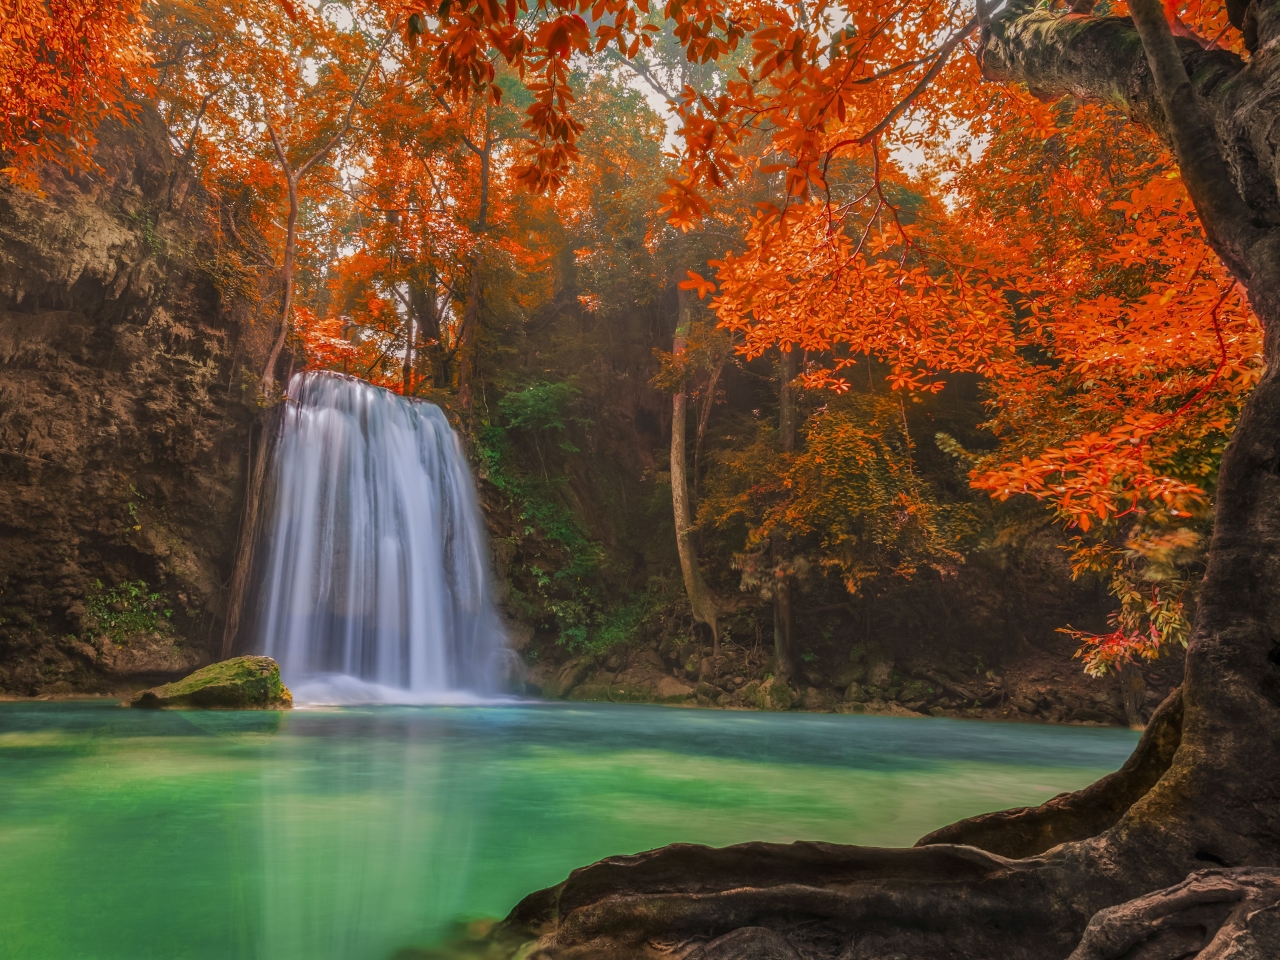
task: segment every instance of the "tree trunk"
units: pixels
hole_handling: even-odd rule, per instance
[[[413,388],[414,352],[415,323],[412,310],[406,310],[405,323],[405,334],[406,340],[402,374],[402,395],[407,397],[412,395]]]
[[[293,293],[293,284],[298,210],[297,179],[286,170],[287,193],[289,203],[281,280],[283,291],[278,334],[266,362],[260,388],[262,399],[270,399],[275,390],[275,371],[290,329]]]
[[[702,402],[701,409],[698,413],[692,473],[692,501],[696,504],[699,500],[699,488],[701,472],[701,455],[706,431],[714,405],[718,382],[725,366],[731,355],[731,350],[727,349],[725,353],[718,362],[709,379]]]
[[[264,518],[269,511],[264,510],[267,470],[270,464],[270,455],[278,438],[284,407],[276,407],[266,411],[263,417],[257,420],[251,429],[248,456],[247,481],[238,534],[236,555],[227,594],[227,609],[221,649],[221,659],[227,659],[235,653],[244,620],[244,609],[247,598],[252,591],[254,547],[262,533]]]
[[[458,390],[459,403],[468,424],[473,422],[474,409],[473,386],[477,370],[476,359],[481,291],[480,274],[483,262],[482,243],[488,229],[487,218],[489,199],[492,144],[491,108],[486,104],[485,138],[481,147],[470,146],[478,155],[480,163],[478,215],[475,228],[476,246],[471,261],[468,291],[463,320],[459,328],[457,348]]]
[[[1214,529],[1181,690],[1156,712],[1129,764],[1109,779],[1036,808],[986,815],[939,830],[910,850],[886,850],[818,844],[745,844],[718,850],[685,844],[603,861],[520,903],[494,938],[540,958],[657,957],[720,960],[744,957],[945,960],[1139,960],[1221,960],[1280,957],[1276,868],[1280,866],[1280,538],[1280,199],[1280,137],[1280,1],[1227,4],[1254,50],[1250,61],[1173,38],[1157,0],[1130,0],[1135,20],[1057,14],[1016,0],[983,28],[979,52],[986,77],[1026,83],[1045,98],[1067,95],[1114,104],[1173,145],[1209,240],[1244,287],[1265,332],[1267,371],[1243,411],[1222,460],[1216,493]]]
[[[441,335],[438,312],[436,269],[430,268],[426,284],[419,283],[416,278],[410,284],[409,297],[417,331],[417,338],[420,344],[416,354],[418,381],[429,380],[434,386],[442,386],[447,382],[443,367],[443,353],[441,347]]]
[[[458,391],[459,403],[468,424],[472,421],[474,406],[472,388],[475,375],[475,355],[481,287],[480,281],[481,257],[478,252],[472,258],[468,292],[462,323],[459,328],[457,347],[455,352],[458,375]]]
[[[791,553],[787,529],[775,529],[770,541],[775,573],[773,614],[775,663],[778,675],[791,680],[797,677],[797,667],[795,662],[794,631],[793,578],[786,572],[790,563]],[[781,350],[779,365],[779,446],[784,454],[795,453],[797,437],[797,418],[793,382],[797,375],[797,356],[795,350]]]
[[[686,469],[687,386],[683,380],[673,396],[670,472],[677,548],[683,580],[695,620],[705,624],[711,629],[713,641],[713,657],[719,657],[718,606],[703,578],[693,537],[694,525]],[[678,290],[679,312],[672,351],[678,360],[684,353],[690,320],[690,313],[686,291]]]
[[[1135,662],[1125,665],[1118,674],[1126,720],[1131,728],[1140,729],[1144,726],[1142,711],[1146,696],[1146,682],[1139,664]]]
[[[370,58],[358,84],[352,94],[342,125],[324,144],[296,168],[289,161],[285,143],[269,119],[265,124],[275,153],[286,181],[289,207],[282,275],[283,289],[280,329],[265,366],[261,384],[261,397],[268,401],[274,393],[275,369],[289,332],[291,321],[294,265],[298,209],[298,185],[311,169],[321,162],[349,132],[365,85],[391,39],[397,36],[398,14],[393,20],[377,49]]]

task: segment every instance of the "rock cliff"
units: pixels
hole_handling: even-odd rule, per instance
[[[220,209],[177,168],[158,118],[146,112],[129,128],[102,130],[96,172],[46,171],[40,195],[0,183],[0,584],[0,692],[24,695],[123,688],[179,675],[208,661],[218,646],[238,523],[250,430],[256,412],[251,381],[265,354],[266,333],[251,322],[263,280],[221,236]]]

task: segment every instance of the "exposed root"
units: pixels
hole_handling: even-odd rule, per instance
[[[748,844],[717,850],[687,844],[604,862],[576,871],[564,884],[526,899],[507,920],[497,936],[527,960],[678,958],[684,960],[951,960],[955,958],[1059,960],[1137,960],[1276,960],[1280,955],[1280,869],[1247,868],[1198,870],[1176,885],[1094,912],[1086,927],[1087,888],[1070,865],[1073,859],[1010,861],[971,848],[945,846],[892,850],[813,844]],[[1099,898],[1107,897],[1106,882],[1097,877]],[[798,869],[808,874],[806,883],[792,876]]]
[[[527,897],[510,915],[501,934],[507,938],[520,931],[537,942],[528,958],[683,958],[701,960],[753,957],[791,960],[784,943],[799,957],[838,957],[849,960],[884,956],[877,945],[889,942],[914,960],[935,957],[1036,957],[1009,947],[1033,935],[1037,946],[1065,957],[1093,912],[1070,899],[1051,895],[1057,883],[1043,861],[1013,861],[970,847],[943,845],[902,849],[861,848],[818,843],[771,844],[751,843],[719,849],[683,844],[629,857],[612,858],[574,872],[562,885]]]
[[[1136,749],[1121,769],[1076,792],[1060,794],[1040,806],[1017,808],[980,815],[939,829],[919,840],[917,846],[945,843],[971,845],[1008,858],[1034,857],[1060,844],[1094,837],[1116,824],[1127,811],[1153,787],[1170,766],[1181,740],[1183,710],[1181,687],[1169,695],[1152,716]]]
[[[1182,960],[1193,957],[1202,960],[1270,960],[1280,957],[1280,870],[1251,868],[1196,871],[1180,884],[1098,912],[1090,922],[1082,940],[1068,960]]]

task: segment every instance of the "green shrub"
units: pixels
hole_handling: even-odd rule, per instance
[[[94,580],[85,604],[90,632],[106,634],[116,644],[125,644],[130,636],[140,633],[164,632],[169,629],[172,610],[167,608],[165,599],[160,592],[151,592],[144,581],[125,581],[110,589],[106,589],[100,580]]]

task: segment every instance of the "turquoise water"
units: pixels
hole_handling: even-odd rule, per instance
[[[1137,740],[1129,730],[855,716],[724,712],[606,704],[301,710],[286,714],[127,711],[102,703],[0,703],[0,957],[42,960],[386,960],[402,947],[435,943],[459,920],[504,915],[525,893],[557,882],[579,864],[681,840],[720,845],[752,839],[907,845],[933,828],[977,812],[1043,801],[1119,767]]]

